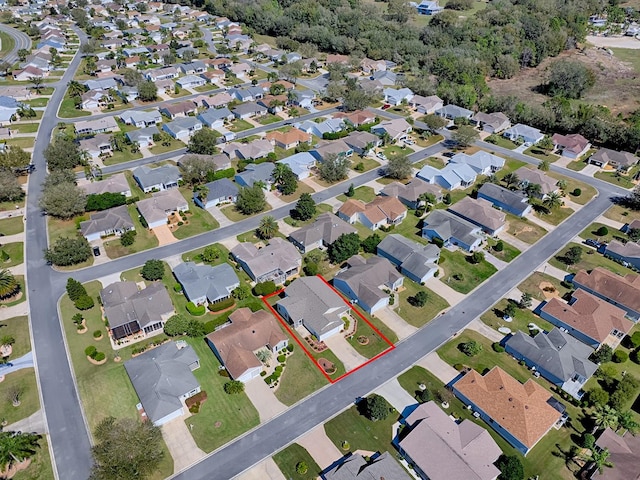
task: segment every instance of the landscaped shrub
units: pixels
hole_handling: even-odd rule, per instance
[[[93,333],[93,337],[96,338],[100,338],[102,335],[103,334],[101,330],[95,330]]]
[[[94,358],[92,357],[96,354],[97,350],[95,346],[89,346],[85,348],[84,352],[86,356],[90,357]]]
[[[441,239],[437,237],[433,237],[432,240],[432,241],[437,247],[442,248],[444,244],[444,241]],[[443,259],[443,257],[441,257],[441,261]],[[439,262],[441,263],[443,262]]]
[[[505,349],[499,342],[495,342],[492,344],[492,348],[495,352],[500,353],[504,352],[505,350]]]
[[[220,369],[219,371],[218,369],[218,374],[222,377],[229,378],[229,374],[227,370],[225,369]]]
[[[502,252],[504,249],[504,242],[501,240],[499,240],[493,248],[496,252]]]
[[[428,295],[427,293],[423,291],[419,291],[413,296],[408,297],[407,301],[411,305],[420,308],[427,304],[428,299]]]
[[[279,366],[276,366],[274,370],[275,370],[275,372],[281,373],[283,371],[283,367],[281,365],[277,365]]]
[[[182,292],[183,289],[181,284],[177,283],[178,284],[175,284],[173,288],[174,292]]]
[[[305,265],[303,269],[306,276],[314,276],[318,274],[319,268],[317,263],[310,262]]]
[[[289,352],[293,352],[294,348],[294,345],[292,344],[288,344],[287,347],[287,349]]]
[[[215,329],[218,325],[220,323],[214,320],[209,321],[204,323],[205,334],[207,335],[215,331]]]
[[[135,242],[135,238],[137,234],[138,233],[134,230],[128,230],[128,231],[121,235],[120,240],[121,245],[127,247],[127,246],[131,246]]]
[[[460,351],[466,355],[471,357],[476,355],[482,351],[482,346],[478,341],[472,340],[467,342],[461,343],[459,346]]]
[[[636,348],[640,347],[640,331],[636,331],[633,335],[629,336],[626,337],[625,342],[626,344],[630,346],[630,348]]]
[[[284,355],[278,355],[277,360],[280,363],[284,363],[286,360],[286,356]]]
[[[453,368],[458,371],[462,371],[464,369],[464,365],[458,363],[453,365]]]
[[[86,310],[90,309],[94,307],[94,302],[93,298],[87,295],[84,295],[77,299],[74,304],[77,309],[82,310]]]
[[[354,170],[359,172],[363,172],[365,169],[364,163],[363,162],[359,162],[359,163],[355,165]]]
[[[78,327],[80,327],[84,318],[83,319],[83,315],[80,313],[78,313],[73,315],[72,320]]]
[[[105,359],[106,357],[105,353],[101,352],[96,352],[96,354],[92,357],[95,361],[99,362]]]
[[[430,401],[432,400],[432,396],[428,389],[423,389],[425,390],[419,390],[416,395],[416,399],[421,403],[425,403]]]
[[[573,196],[578,197],[582,194],[580,193],[582,193],[580,188],[575,188],[572,193]]]
[[[280,372],[276,370],[272,375],[273,379],[275,380],[279,379],[280,375],[281,377],[281,372]]]
[[[614,363],[623,363],[627,361],[629,357],[629,356],[625,351],[617,350],[616,350],[613,355],[612,359]]]
[[[73,302],[77,301],[80,297],[88,295],[87,294],[86,290],[82,284],[73,278],[68,278],[66,286],[66,290],[69,297]]]
[[[306,462],[302,461],[296,464],[296,473],[298,473],[300,475],[304,475],[308,472],[308,468],[309,468]]]
[[[261,377],[265,377],[266,375],[266,371],[261,371],[260,374]]]
[[[268,295],[275,292],[277,288],[273,281],[267,281],[260,283],[256,284],[254,288],[254,293],[259,296]]]
[[[225,392],[230,395],[235,394],[239,394],[243,392],[245,387],[244,383],[240,381],[235,380],[231,380],[233,381],[226,382],[223,387]]]
[[[198,316],[204,315],[204,314],[206,310],[204,305],[200,305],[196,306],[193,302],[189,302],[185,305],[187,310],[191,315]]]
[[[189,412],[193,414],[195,414],[199,413],[200,408],[200,404],[199,403],[195,403],[190,407],[189,408]]]
[[[222,301],[210,304],[207,307],[209,311],[214,312],[218,312],[226,309],[233,306],[235,303],[235,299],[231,297],[228,298],[223,300]]]
[[[605,226],[601,226],[596,232],[597,236],[604,236],[608,235],[609,231],[607,227]]]

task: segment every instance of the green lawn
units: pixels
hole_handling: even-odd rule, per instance
[[[587,162],[584,160],[576,160],[569,162],[566,166],[566,168],[575,171],[580,171],[584,169],[587,165]]]
[[[599,241],[608,243],[615,239],[624,242],[628,241],[627,235],[612,227],[598,222],[594,222],[582,232],[580,233],[580,237],[584,239],[594,238]],[[607,234],[602,236],[598,234],[598,230],[603,227],[604,227],[608,230]]]
[[[38,123],[16,123],[11,125],[10,129],[14,132],[14,130],[20,133],[34,133],[38,131],[39,125]]]
[[[322,203],[316,205],[316,216],[308,220],[302,221],[293,219],[289,216],[285,217],[284,222],[291,226],[296,227],[300,227],[305,226],[314,222],[317,216],[323,213],[328,212],[333,213],[333,209],[331,205]]]
[[[131,170],[125,170],[124,174],[130,187],[131,191],[133,197],[136,197],[141,200],[151,195],[145,194],[138,184],[134,178]]]
[[[203,339],[187,338],[187,342],[193,347],[200,361],[200,367],[193,372],[200,384],[202,390],[207,392],[207,399],[201,406],[199,413],[193,415],[184,420],[188,427],[192,426],[191,433],[199,448],[208,453],[259,424],[259,417],[257,411],[245,393],[234,395],[227,395],[222,388],[229,379],[218,374],[220,363]]]
[[[21,242],[13,242],[15,243],[0,244],[0,254],[6,253],[10,258],[6,261],[2,261],[0,258],[0,268],[8,268],[23,263],[24,259],[24,244]]]
[[[7,55],[15,46],[15,41],[12,36],[4,32],[0,32],[0,54],[3,56]]]
[[[69,97],[70,96],[66,95],[65,96],[59,107],[58,116],[61,118],[73,118],[85,116],[89,116],[92,114],[90,112],[78,109],[75,106],[74,99]]]
[[[352,199],[360,200],[366,203],[371,202],[376,196],[376,195],[372,187],[366,186],[362,186],[355,189]],[[339,200],[344,202],[350,198],[345,195],[347,194],[342,194],[335,197]]]
[[[48,446],[47,437],[43,436],[39,442],[39,449],[34,457],[33,456],[27,469],[15,473],[12,479],[15,480],[35,480],[55,478]]]
[[[468,256],[460,251],[451,252],[445,249],[441,249],[440,266],[445,271],[440,280],[458,292],[467,294],[496,272],[497,270],[494,266],[486,261],[483,261],[477,264],[471,264],[467,259]]]
[[[494,144],[503,148],[511,149],[512,150],[518,147],[518,145],[510,140],[506,138],[501,135],[495,134],[497,135],[494,135],[495,140],[496,140]]]
[[[623,223],[631,223],[635,219],[640,219],[640,212],[636,212],[628,209],[620,205],[613,205],[605,212],[604,216],[612,220]],[[0,219],[0,226],[2,221]]]
[[[200,255],[206,247],[202,247],[202,248],[184,253],[182,256],[182,260],[185,262],[192,261],[198,263],[203,263]],[[215,266],[226,262],[228,257],[229,252],[227,248],[221,244],[217,243],[213,244],[221,253],[220,257],[209,265]]]
[[[395,311],[408,323],[419,328],[423,326],[437,316],[438,314],[449,306],[447,301],[425,286],[421,286],[408,278],[404,278],[404,288],[399,294],[399,304]],[[413,306],[408,303],[407,299],[415,295],[418,291],[423,291],[427,293],[428,297],[427,303],[422,307]]]
[[[572,201],[581,205],[585,204],[593,198],[597,193],[595,188],[585,183],[559,174],[555,172],[545,172],[550,176],[558,180],[564,180],[567,185],[565,189],[568,198]],[[577,188],[581,190],[581,196],[574,196],[573,191]]]
[[[79,231],[76,227],[76,221],[78,224],[82,221],[89,219],[89,214],[87,214],[68,220],[64,220],[49,216],[48,219],[48,226],[49,240],[50,244],[59,238],[64,237],[73,237],[77,236]]]
[[[26,301],[27,297],[27,292],[26,292],[24,275],[15,275],[14,278],[18,282],[19,286],[18,294],[5,300],[0,301],[0,305],[7,307],[11,307]]]
[[[142,158],[143,156],[141,152],[132,153],[129,149],[125,149],[121,151],[113,151],[110,157],[105,158],[103,163],[108,166],[111,165],[127,162]]]
[[[582,269],[591,270],[597,267],[603,267],[613,272],[622,275],[631,274],[631,270],[598,253],[591,248],[587,248],[576,243],[570,243],[555,256],[550,259],[548,263],[569,273],[575,273]],[[574,265],[566,265],[559,260],[565,255],[568,249],[575,246],[579,246],[583,252],[580,262]]]
[[[537,300],[542,301],[546,299],[543,287],[551,288],[546,283],[551,284],[561,298],[571,290],[571,289],[562,286],[561,281],[550,275],[540,272],[533,272],[530,276],[521,283],[517,288],[522,292],[526,292],[532,295]],[[548,292],[552,294],[556,292]]]
[[[363,356],[367,358],[372,358],[384,351],[390,347],[374,330],[373,328],[360,318],[357,318],[357,329],[353,336],[346,339],[354,349]],[[381,321],[374,323],[373,319],[369,318],[369,321],[384,335],[388,338],[388,333],[393,333],[387,328],[385,333],[380,327],[386,327]],[[362,345],[356,340],[361,336],[365,336],[369,342],[367,345]],[[394,344],[397,340],[397,336],[395,340],[389,338]]]
[[[0,233],[6,236],[20,233],[24,231],[24,221],[22,216],[19,216],[10,218],[0,219]]]
[[[231,131],[236,133],[253,128],[254,128],[252,124],[244,120],[240,119],[234,119],[229,127],[227,128]]]
[[[22,102],[32,107],[46,107],[50,99],[46,97],[41,97],[39,98],[32,99],[30,100]]]
[[[374,422],[361,415],[358,411],[357,406],[353,406],[328,422],[324,426],[326,434],[339,450],[345,453],[360,450],[373,451],[375,452],[394,451],[391,445],[392,435],[392,426],[398,419],[398,413],[389,405],[390,413],[386,419]],[[343,441],[347,441],[349,445],[349,449],[342,449]]]
[[[157,155],[187,147],[181,140],[172,139],[168,145],[157,144],[149,148],[149,151],[155,155]]]
[[[235,205],[230,205],[219,209],[230,221],[237,222],[249,218],[254,215],[245,215],[236,209]],[[267,202],[265,210],[259,213],[261,213],[266,211],[270,211],[272,208]]]
[[[437,169],[441,169],[445,166],[445,162],[441,159],[437,157],[427,157],[425,159],[415,163],[413,165],[414,168],[420,169],[425,166],[428,165]]]
[[[422,220],[414,215],[416,210],[408,209],[407,213],[407,217],[403,220],[401,224],[395,226],[395,228],[389,233],[402,235],[413,241],[419,243],[426,245],[428,243],[428,239],[422,237]],[[376,231],[379,234],[384,232]]]
[[[525,218],[518,217],[507,213],[508,228],[507,232],[511,235],[528,244],[534,244],[544,236],[548,232],[544,228],[534,223],[529,221]]]
[[[354,170],[356,165],[362,163],[363,167],[359,173],[365,172],[380,166],[379,162],[369,157],[360,157],[352,160],[351,166]]]
[[[129,246],[123,246],[120,241],[120,238],[114,238],[105,242],[104,245],[106,253],[109,258],[113,259],[153,248],[158,246],[158,239],[152,231],[142,226],[139,213],[134,204],[126,206],[128,211],[134,224],[136,234],[134,243]]]
[[[6,421],[10,424],[28,417],[37,411],[40,407],[35,371],[33,368],[26,368],[7,375],[2,383],[2,395],[0,395],[0,418]],[[11,401],[4,392],[10,392],[15,388],[21,390],[20,403],[19,407],[14,407]]]
[[[0,322],[0,336],[8,335],[14,338],[15,342],[12,347],[12,353],[9,359],[15,359],[20,357],[31,351],[31,347],[28,317],[26,316],[18,316]]]
[[[320,474],[322,470],[311,456],[306,449],[296,443],[293,443],[283,450],[273,456],[274,461],[285,477],[289,480],[315,480]],[[307,474],[299,474],[296,470],[296,465],[300,462],[305,462],[308,468]]]
[[[485,250],[489,251],[495,257],[506,262],[510,262],[511,261],[521,254],[520,250],[506,242],[502,241],[503,247],[503,251],[496,251],[495,246],[498,242],[492,238],[488,238],[485,246]]]
[[[394,156],[404,154],[409,154],[414,151],[407,148],[404,144],[402,147],[397,145],[389,145],[381,148],[381,149],[388,159]]]
[[[213,218],[209,212],[195,205],[191,191],[189,187],[181,187],[180,189],[183,195],[188,201],[190,213],[187,216],[187,223],[177,228],[173,233],[176,238],[183,239],[219,228],[219,223]]]
[[[631,180],[630,176],[623,175],[616,172],[603,171],[599,171],[594,174],[595,178],[608,182],[626,189],[634,188],[635,184]]]
[[[524,153],[525,154],[543,161],[548,161],[546,162],[552,163],[559,159],[560,156],[549,152],[549,153],[536,146],[532,146],[525,150]]]
[[[255,118],[255,122],[256,121],[262,125],[268,125],[270,124],[279,122],[283,120],[282,118],[276,115],[270,114],[269,114]]]
[[[560,208],[551,209],[548,214],[541,213],[539,212],[535,212],[534,215],[545,222],[554,225],[558,225],[568,218],[568,217],[574,213],[574,210],[568,207],[558,207]]]
[[[35,143],[35,137],[16,137],[5,140],[6,145],[18,147],[24,149],[33,148]]]
[[[504,315],[503,312],[508,303],[507,299],[502,299],[489,310],[480,317],[483,322],[490,327],[496,330],[501,327],[505,327],[509,328],[514,332],[520,330],[526,333],[529,331],[528,326],[531,322],[548,331],[553,330],[553,325],[547,322],[533,313],[530,309],[518,309],[511,322],[507,322],[503,319]]]
[[[307,193],[311,194],[315,193],[314,189],[305,183],[301,182],[298,182],[296,191],[292,194],[288,195],[281,195],[280,198],[284,203],[290,203],[298,200],[303,193]]]
[[[280,379],[278,387],[275,393],[276,398],[287,406],[290,406],[326,385],[328,381],[320,371],[319,368],[297,344],[290,338],[289,343],[294,345],[294,353],[288,356],[286,362],[286,366]]]

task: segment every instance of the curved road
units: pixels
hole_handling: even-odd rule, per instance
[[[23,32],[19,30],[4,24],[0,24],[0,31],[4,32],[11,36],[14,40],[15,46],[4,56],[3,60],[9,63],[9,64],[13,64],[18,61],[18,57],[17,52],[21,49],[25,49],[30,50],[32,43],[30,37]]]

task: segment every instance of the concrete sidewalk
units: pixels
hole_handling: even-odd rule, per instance
[[[548,263],[544,263],[537,268],[536,271],[549,275],[561,281],[563,281],[569,275],[569,272],[563,270],[553,266]]]

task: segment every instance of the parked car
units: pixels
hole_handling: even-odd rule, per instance
[[[387,159],[387,158],[384,153],[380,152],[376,154],[376,157],[382,160],[386,161]]]
[[[101,255],[100,248],[98,246],[94,246],[93,249],[93,253],[95,257],[97,257]]]
[[[381,108],[384,110],[388,109],[392,106],[389,104],[384,104]]]
[[[6,368],[13,367],[13,363],[9,362],[5,362],[7,363],[0,363],[0,368]]]
[[[407,138],[406,138],[403,140],[406,145],[414,145],[416,143],[413,139]]]

